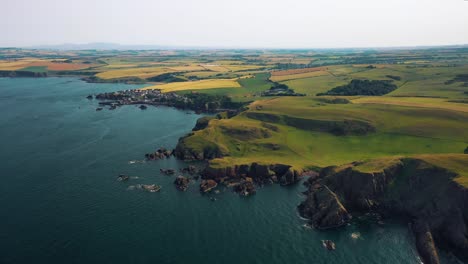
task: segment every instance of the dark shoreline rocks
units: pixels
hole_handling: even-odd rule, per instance
[[[188,165],[190,166],[181,169],[179,170],[183,173],[187,173],[191,175],[194,175],[198,173],[199,172],[198,168],[192,165]]]
[[[219,182],[229,179],[239,180],[244,179],[247,177],[252,178],[253,182],[260,185],[278,183],[284,186],[296,183],[302,179],[302,175],[299,171],[292,169],[292,166],[281,164],[264,165],[254,162],[255,163],[241,165],[237,165],[219,168],[208,165],[202,173],[203,179],[213,179]]]
[[[245,177],[247,178],[241,180],[238,185],[235,186],[234,189],[235,192],[242,196],[250,196],[255,194],[256,193],[256,189],[252,178],[248,177]]]
[[[440,262],[438,254],[432,234],[428,225],[425,221],[421,220],[414,220],[410,226],[415,238],[415,243],[418,251],[425,264],[439,264]]]
[[[299,205],[298,207],[301,217],[309,219],[311,225],[318,229],[326,229],[339,227],[344,225],[350,221],[351,216],[335,194],[326,186],[319,184],[314,184],[309,189],[313,194],[307,196],[306,200]]]
[[[217,185],[218,185],[216,181],[209,179],[205,180],[201,180],[203,181],[200,183],[200,191],[203,193],[207,193],[213,190],[213,189],[217,187]]]
[[[165,148],[160,148],[155,151],[156,152],[151,153],[147,153],[145,154],[145,158],[148,160],[156,160],[168,158],[171,156],[172,156],[173,152],[172,150],[169,150]]]
[[[175,174],[175,170],[173,169],[160,169],[160,172],[166,175],[173,175]]]
[[[189,188],[188,187],[190,180],[189,178],[183,176],[179,176],[175,179],[174,183],[177,189],[181,191],[185,191]]]

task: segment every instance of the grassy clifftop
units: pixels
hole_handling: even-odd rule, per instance
[[[257,101],[249,105],[249,109],[230,119],[215,119],[210,121],[207,127],[181,140],[180,144],[196,153],[203,152],[207,149],[216,150],[217,155],[211,156],[213,165],[234,164],[244,164],[248,162],[256,162],[268,164],[279,163],[288,164],[300,169],[311,167],[321,167],[390,156],[408,156],[422,154],[445,153],[462,153],[468,144],[468,112],[464,112],[468,106],[454,103],[436,104],[437,108],[431,106],[432,98],[423,98],[424,105],[419,97],[412,106],[393,104],[383,104],[361,103],[359,98],[348,98],[353,103],[343,104],[329,103],[325,100],[314,97],[293,98],[283,97]]]

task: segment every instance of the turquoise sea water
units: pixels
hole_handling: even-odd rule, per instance
[[[0,263],[237,263],[420,263],[405,224],[388,223],[382,227],[365,221],[359,221],[339,230],[323,232],[305,228],[304,223],[297,215],[296,206],[303,198],[300,193],[306,189],[300,184],[290,187],[268,186],[259,190],[254,197],[242,198],[228,190],[221,188],[219,194],[201,195],[198,191],[198,182],[193,182],[187,192],[178,192],[172,184],[174,177],[159,174],[159,168],[180,168],[187,165],[172,158],[164,161],[129,164],[130,160],[143,160],[144,154],[162,146],[169,148],[175,147],[178,138],[190,131],[199,116],[170,108],[152,106],[143,111],[134,106],[96,112],[97,101],[84,98],[89,94],[139,87],[134,85],[104,84],[89,84],[73,78],[19,79],[0,78]],[[130,186],[141,184],[161,184],[162,190],[158,193],[147,193]],[[331,252],[323,249],[321,239],[333,239],[338,249]],[[122,173],[130,175],[132,179],[125,183],[116,181],[116,176]],[[214,202],[210,200],[211,195],[218,199]],[[359,236],[355,239],[350,236],[354,233]]]

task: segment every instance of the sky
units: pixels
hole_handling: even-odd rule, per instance
[[[79,0],[0,0],[2,8],[0,12],[0,47],[18,47],[72,43],[78,44],[98,42],[115,43],[126,45],[152,45],[245,48],[327,48],[415,46],[468,44],[468,0],[275,0]]]

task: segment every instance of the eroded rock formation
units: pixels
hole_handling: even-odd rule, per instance
[[[468,190],[453,180],[456,174],[418,159],[402,159],[376,172],[364,172],[359,168],[360,163],[355,163],[343,166],[323,168],[319,176],[308,181],[307,199],[298,206],[300,214],[304,217],[310,219],[311,224],[318,228],[326,228],[343,225],[349,219],[348,212],[379,212],[387,216],[398,215],[412,220],[418,250],[425,263],[439,263],[436,247],[451,249],[457,255],[464,259],[468,259]]]

